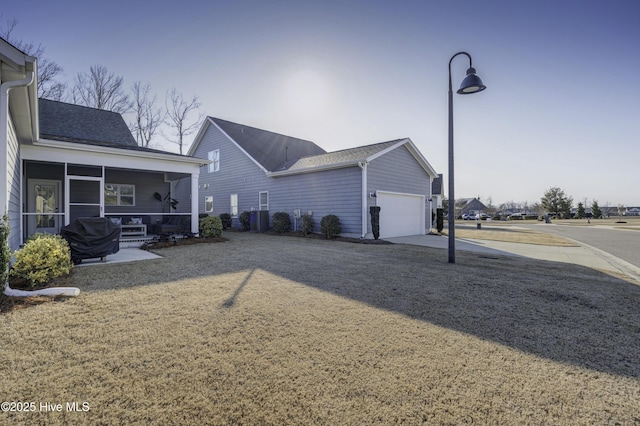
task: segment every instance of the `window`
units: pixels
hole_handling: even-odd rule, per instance
[[[205,196],[205,212],[209,213],[213,212],[213,196]]]
[[[259,210],[269,210],[268,193],[268,192],[264,191],[266,192],[260,192],[259,195]]]
[[[220,150],[218,149],[219,150],[209,151],[208,154],[208,158],[211,162],[208,167],[208,170],[210,173],[219,171],[220,161]]]
[[[231,194],[230,199],[231,210],[230,213],[232,217],[238,217],[238,195],[236,194]]]
[[[104,197],[104,201],[105,205],[120,206],[135,206],[135,185],[125,184],[112,184],[108,183],[105,184]]]

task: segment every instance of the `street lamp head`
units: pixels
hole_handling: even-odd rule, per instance
[[[473,67],[469,67],[466,73],[466,76],[463,80],[459,88],[456,93],[461,94],[470,94],[482,91],[486,88],[481,79],[476,75],[476,71]]]

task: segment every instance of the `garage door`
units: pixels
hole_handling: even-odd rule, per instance
[[[425,197],[420,195],[396,193],[377,191],[377,205],[381,207],[380,216],[380,238],[424,234],[425,230]]]

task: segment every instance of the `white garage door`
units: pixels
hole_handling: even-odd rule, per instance
[[[425,197],[420,195],[396,193],[377,191],[377,205],[381,207],[380,216],[380,238],[385,238],[401,236],[424,234],[425,230]]]

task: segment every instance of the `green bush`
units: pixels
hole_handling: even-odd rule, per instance
[[[306,236],[313,232],[315,226],[315,222],[312,216],[308,214],[302,214],[300,222],[300,226],[301,230],[305,236]]]
[[[199,221],[199,233],[201,237],[206,238],[213,238],[221,236],[223,228],[222,222],[220,218],[214,216],[210,216],[205,218],[201,218]]]
[[[272,221],[272,227],[273,231],[279,233],[283,233],[287,232],[291,230],[291,222],[289,214],[285,212],[277,212],[273,214]]]
[[[223,213],[219,215],[219,219],[220,218],[222,223],[223,229],[224,230],[232,227],[232,219],[231,214],[227,213]]]
[[[8,277],[8,271],[11,255],[11,253],[8,244],[8,239],[10,230],[8,220],[8,216],[4,214],[4,217],[0,218],[0,296],[4,290]]]
[[[336,216],[331,214],[323,217],[320,223],[321,232],[327,239],[331,239],[341,233],[341,226],[339,218]]]
[[[239,216],[239,220],[242,232],[243,231],[249,231],[250,229],[250,212],[248,211],[243,211]]]
[[[69,274],[72,268],[72,264],[70,251],[68,243],[61,236],[50,234],[38,233],[31,236],[26,243],[23,248],[15,252],[15,262],[11,271],[11,275],[26,279],[31,286],[47,283],[53,279],[59,277]]]

